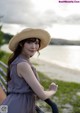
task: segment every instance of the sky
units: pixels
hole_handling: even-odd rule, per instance
[[[2,25],[2,31],[6,32],[7,33],[14,34],[14,35],[19,32],[23,29],[27,27],[40,28],[47,30],[51,35],[52,38],[60,38],[74,40],[80,40],[80,30],[79,32],[80,26],[80,3],[59,3],[59,0],[0,0],[0,25]],[[73,0],[76,1],[78,0]],[[64,0],[60,0],[62,1]],[[66,0],[68,1],[70,0]]]

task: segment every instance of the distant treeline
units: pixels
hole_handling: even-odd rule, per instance
[[[73,40],[69,40],[63,39],[58,39],[52,38],[50,44],[51,45],[80,45],[80,41],[76,40],[77,41]]]
[[[9,42],[9,41],[13,35],[6,33],[5,33],[1,30],[2,28],[2,26],[0,26],[0,46],[4,44],[10,43]]]

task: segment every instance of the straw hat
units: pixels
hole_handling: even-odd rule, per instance
[[[43,49],[45,47],[50,43],[50,38],[51,40],[50,35],[47,31],[40,29],[36,29],[28,28],[21,31],[21,32],[12,37],[9,43],[9,48],[11,51],[15,51],[16,48],[19,42],[25,39],[35,37],[35,38],[39,38],[41,40],[41,44],[39,50]]]

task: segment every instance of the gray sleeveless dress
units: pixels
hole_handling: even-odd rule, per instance
[[[31,64],[28,59],[26,60],[23,56],[19,55],[12,63],[10,69],[11,67],[11,71],[10,74],[11,79],[8,84],[8,91],[9,95],[7,97],[3,102],[2,105],[7,105],[8,107],[8,113],[35,113],[35,95],[31,88],[29,86],[24,79],[18,76],[17,71],[17,67],[16,67],[18,63],[22,62],[26,62],[29,63],[37,79],[38,79],[36,70]]]

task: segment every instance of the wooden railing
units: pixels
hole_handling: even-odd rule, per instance
[[[4,70],[6,70],[8,66],[4,63],[0,61],[0,84],[4,91],[6,92],[8,90],[6,88],[7,84],[6,77],[7,75],[5,71]],[[4,68],[5,68],[6,69],[4,69]]]

